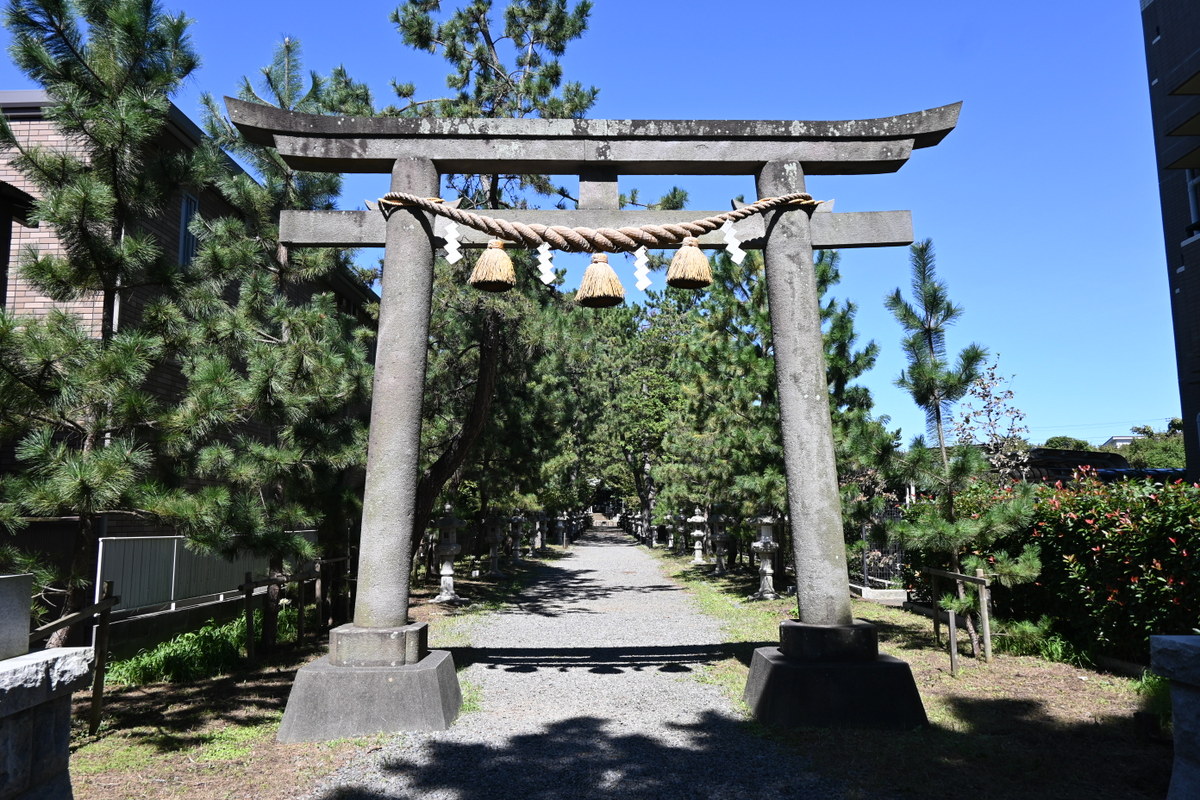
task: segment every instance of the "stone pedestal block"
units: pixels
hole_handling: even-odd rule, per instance
[[[0,661],[0,797],[4,800],[69,800],[72,796],[68,768],[71,715],[71,693],[89,683],[93,651],[89,648],[57,648]]]
[[[12,658],[28,652],[32,585],[33,576],[28,574],[19,575],[0,575],[0,660]]]
[[[877,632],[873,625],[862,620],[855,620],[849,625],[830,626],[805,624],[794,620],[784,620],[780,625],[780,650],[785,657],[804,662],[815,662],[874,661],[878,656]]]
[[[850,625],[812,625],[790,620],[780,623],[781,647],[761,647],[754,651],[744,699],[758,721],[781,727],[807,727],[906,730],[929,724],[909,666],[899,659],[879,653],[875,626],[857,619]]]
[[[1182,800],[1200,797],[1200,635],[1151,636],[1151,666],[1155,673],[1168,679],[1171,687],[1174,757],[1168,800]]]
[[[400,627],[369,628],[348,624],[334,628],[330,633],[329,661],[335,666],[358,667],[394,667],[418,663],[428,655],[428,625],[424,623],[415,623]]]
[[[306,665],[297,672],[277,738],[281,742],[323,741],[381,733],[446,730],[458,715],[463,700],[451,656],[448,651],[431,651],[421,662],[395,667],[337,666],[325,658]]]

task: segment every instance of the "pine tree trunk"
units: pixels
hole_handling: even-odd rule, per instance
[[[977,660],[980,656],[980,641],[975,625],[973,612],[968,612],[963,616],[964,624],[967,630],[972,649],[972,654]],[[958,552],[951,552],[951,571],[962,575],[961,563]],[[960,601],[966,599],[966,590],[963,581],[955,580],[956,595]]]
[[[278,643],[278,620],[282,590],[282,585],[278,583],[272,583],[268,585],[263,612],[263,618],[261,646],[263,652],[268,652],[274,650]],[[269,560],[268,571],[270,578],[283,578],[283,560],[281,556],[273,556]]]
[[[481,336],[475,390],[470,409],[458,435],[418,481],[412,536],[412,549],[410,555],[415,555],[421,540],[433,516],[435,502],[442,489],[463,464],[484,429],[495,393],[499,364],[504,345],[499,315],[491,310],[485,312],[485,324]]]
[[[70,579],[83,575],[90,561],[93,548],[95,520],[91,515],[84,514],[80,516],[73,545],[72,556],[68,574]],[[87,585],[67,589],[59,619],[63,618],[84,608],[87,604]],[[71,629],[67,627],[54,632],[47,641],[47,648],[63,647],[67,645]]]

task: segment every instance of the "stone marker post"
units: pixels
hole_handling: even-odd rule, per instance
[[[504,573],[499,569],[500,551],[504,536],[504,525],[501,518],[494,516],[488,519],[487,528],[490,545],[490,562],[489,577],[503,577]]]
[[[773,558],[778,546],[773,537],[775,520],[769,516],[765,516],[755,521],[759,528],[759,534],[757,540],[751,545],[751,549],[758,554],[760,583],[758,591],[746,598],[751,601],[769,600],[776,599],[781,596],[775,591],[773,580]]]
[[[693,559],[691,563],[694,565],[704,565],[706,562],[703,556],[703,544],[706,533],[706,524],[707,520],[700,508],[697,507],[693,516],[687,520],[693,527],[691,534],[694,544]]]
[[[713,515],[713,531],[712,540],[715,559],[714,575],[721,576],[727,574],[727,566],[725,562],[726,552],[729,536],[726,528],[728,521],[728,517],[724,515]]]
[[[522,562],[522,550],[523,520],[519,515],[514,515],[510,520],[510,535],[512,551],[511,560],[513,564],[518,564]]]
[[[15,800],[46,800],[73,797],[69,773],[72,691],[82,688],[89,682],[93,657],[92,648],[54,648],[28,654],[32,575],[0,575],[0,797]]]
[[[1170,680],[1174,750],[1174,761],[1167,800],[1192,800],[1200,796],[1200,636],[1192,635],[1151,635],[1151,663],[1153,672]]]
[[[441,560],[440,579],[440,593],[430,601],[436,603],[461,604],[467,601],[456,593],[454,583],[454,558],[462,551],[462,547],[457,541],[457,530],[466,524],[454,514],[451,504],[447,503],[444,508],[444,514],[437,522],[439,537],[437,552]]]

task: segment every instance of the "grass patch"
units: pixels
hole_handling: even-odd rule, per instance
[[[279,725],[279,718],[270,722],[241,727],[226,727],[202,736],[202,740],[193,757],[198,762],[208,762],[242,760],[248,758],[254,751],[256,744],[275,735]]]
[[[72,756],[69,769],[73,775],[95,775],[113,773],[139,773],[148,769],[158,753],[158,749],[152,744],[128,736],[114,735],[97,741],[89,747],[79,749]]]
[[[460,711],[461,714],[466,714],[481,711],[483,696],[481,684],[465,678],[460,671],[459,676],[460,689],[462,694],[462,705]]]
[[[135,656],[108,664],[105,683],[134,686],[160,682],[182,682],[195,681],[228,673],[245,664],[245,646],[246,630],[245,617],[241,614],[235,619],[222,625],[210,620],[197,630],[178,635],[150,649],[144,649]],[[277,641],[281,644],[296,641],[296,609],[285,605],[279,612]],[[254,622],[256,631],[262,631],[262,611],[255,611]]]

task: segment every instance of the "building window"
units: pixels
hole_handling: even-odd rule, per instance
[[[1188,233],[1195,233],[1200,230],[1200,170],[1186,168],[1185,172],[1190,214],[1190,225],[1188,229]]]
[[[178,263],[182,266],[188,266],[192,261],[198,249],[198,239],[189,229],[190,224],[199,211],[199,201],[195,196],[185,192],[181,198],[181,207]]]

